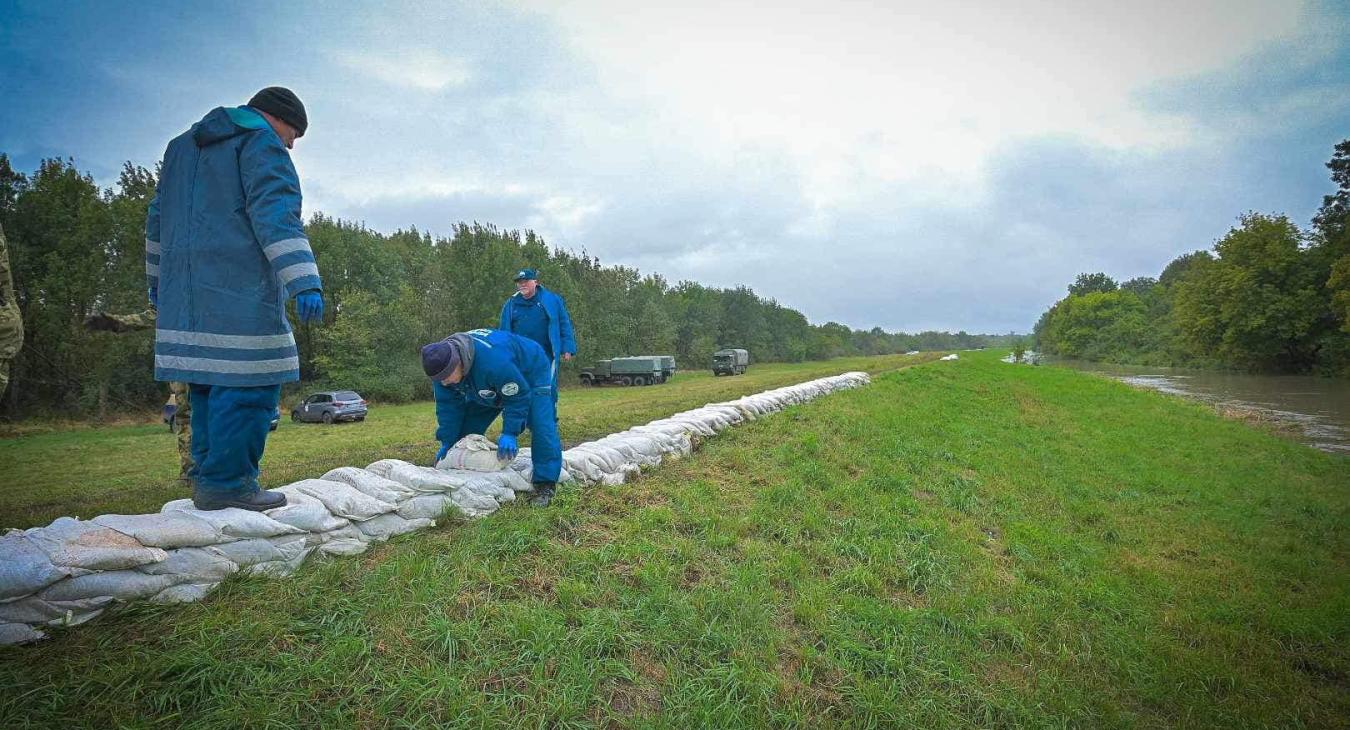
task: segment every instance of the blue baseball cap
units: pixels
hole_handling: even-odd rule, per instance
[[[534,280],[538,278],[538,273],[536,269],[532,268],[523,268],[517,272],[514,278],[515,281],[526,280]]]

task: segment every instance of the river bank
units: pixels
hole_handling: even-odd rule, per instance
[[[1329,453],[1350,454],[1350,380],[1310,376],[1258,375],[1229,372],[1147,366],[1121,365],[1088,361],[1042,358],[1039,363],[1103,375],[1137,387],[1179,396],[1213,405],[1224,415],[1273,427],[1312,447]]]

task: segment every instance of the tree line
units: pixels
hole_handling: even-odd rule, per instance
[[[416,354],[420,345],[460,330],[497,326],[501,305],[514,290],[510,274],[526,266],[538,268],[542,283],[565,297],[576,328],[579,356],[563,368],[565,381],[596,359],[633,354],[674,354],[682,368],[704,368],[719,347],[746,347],[755,361],[797,361],[920,350],[965,349],[1009,342],[1012,337],[939,332],[912,334],[854,330],[840,323],[810,324],[803,314],[743,287],[719,289],[684,280],[675,284],[627,266],[602,265],[597,256],[552,248],[533,231],[502,230],[489,224],[457,224],[451,236],[435,236],[412,228],[387,234],[318,213],[305,225],[324,281],[327,305],[324,326],[296,326],[303,388],[326,386],[356,389],[368,398],[392,402],[431,397]],[[94,418],[156,405],[164,399],[163,386],[153,381],[153,335],[148,332],[118,335],[84,330],[82,320],[95,312],[131,313],[146,309],[143,222],[156,185],[156,172],[126,162],[115,186],[103,190],[71,160],[47,159],[31,175],[14,171],[7,155],[0,154],[0,223],[8,239],[17,295],[27,334],[0,411],[9,420],[45,413]]]
[[[1222,368],[1267,373],[1315,373],[1350,377],[1350,138],[1337,145],[1327,166],[1338,189],[1325,197],[1309,228],[1303,229],[1284,215],[1248,213],[1211,249],[1183,254],[1168,264],[1157,278],[1141,277],[1119,283],[1104,273],[1080,274],[1065,296],[1043,314],[1033,330],[1039,351],[1067,357],[1121,363]]]

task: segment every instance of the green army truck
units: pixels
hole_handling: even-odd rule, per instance
[[[731,375],[744,374],[749,362],[748,350],[736,348],[727,348],[716,351],[713,355],[712,368],[714,375]]]
[[[663,383],[667,380],[661,356],[636,356],[599,360],[594,367],[581,369],[580,378],[582,385],[597,386],[608,384],[614,384],[626,386],[643,386],[652,384]]]
[[[677,370],[676,360],[674,356],[666,355],[644,355],[636,357],[648,357],[660,359],[663,376],[667,379],[673,378]]]

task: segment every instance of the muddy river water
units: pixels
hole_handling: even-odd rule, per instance
[[[1256,411],[1264,417],[1290,425],[1300,440],[1318,449],[1333,453],[1350,454],[1350,380],[1309,376],[1252,375],[1207,371],[1135,366],[1124,366],[1082,361],[1056,360],[1047,364],[1103,374],[1137,386],[1200,400],[1220,406]]]

